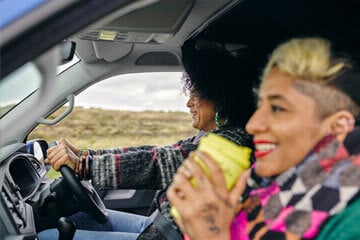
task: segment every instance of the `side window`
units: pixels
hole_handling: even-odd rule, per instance
[[[29,96],[36,90],[40,87],[41,83],[41,75],[37,67],[33,62],[29,62],[1,80],[0,85],[0,119],[14,107]],[[16,91],[13,90],[16,89]]]
[[[52,126],[40,125],[29,135],[28,139],[40,138],[49,141],[56,140],[62,137],[67,138],[77,146],[84,148],[103,148],[148,145],[161,145],[172,144],[178,141],[195,135],[197,131],[192,128],[190,115],[186,105],[187,98],[182,92],[181,73],[142,73],[140,74],[130,74],[113,77],[95,84],[86,89],[75,98],[75,108],[69,116],[60,122]],[[61,108],[52,115],[50,119],[61,113]]]

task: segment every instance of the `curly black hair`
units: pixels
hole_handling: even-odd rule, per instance
[[[250,60],[234,56],[229,53],[222,44],[206,41],[196,41],[188,40],[182,47],[182,61],[185,71],[183,79],[183,91],[186,92],[193,90],[198,93],[200,98],[210,101],[213,103],[220,117],[227,120],[226,126],[236,126],[245,127],[245,125],[255,109],[255,99],[253,91],[254,80],[258,77],[258,72]]]

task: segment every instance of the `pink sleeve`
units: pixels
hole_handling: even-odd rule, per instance
[[[231,236],[231,240],[249,240],[249,238],[247,232],[247,219],[245,211],[240,211],[240,212],[232,222],[231,225],[230,230]]]

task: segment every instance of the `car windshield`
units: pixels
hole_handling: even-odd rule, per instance
[[[40,72],[35,64],[31,62],[29,62],[17,70],[0,81],[0,118],[1,118],[10,111],[21,102],[29,96],[41,86],[41,76]],[[65,64],[61,65],[57,67],[57,75],[64,71],[71,67],[75,64],[81,60],[75,55],[74,55],[73,59],[69,62]]]
[[[12,109],[29,96],[40,87],[41,83],[41,76],[40,72],[34,63],[29,62],[5,78],[1,80],[0,85],[0,118],[1,118]]]

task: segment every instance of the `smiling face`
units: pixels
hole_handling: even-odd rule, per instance
[[[209,131],[217,128],[217,126],[215,122],[215,108],[212,102],[200,98],[197,93],[191,91],[189,98],[189,99],[186,105],[190,110],[190,112],[192,116],[192,126],[197,129],[205,131]]]
[[[295,78],[281,72],[277,68],[273,68],[265,77],[260,88],[258,108],[246,125],[246,129],[248,133],[254,135],[255,152],[256,160],[256,170],[257,174],[263,177],[275,176],[300,163],[303,159],[316,144],[323,137],[327,134],[330,128],[329,123],[326,119],[321,120],[316,111],[316,105],[314,100],[310,97],[299,92],[293,85]]]

